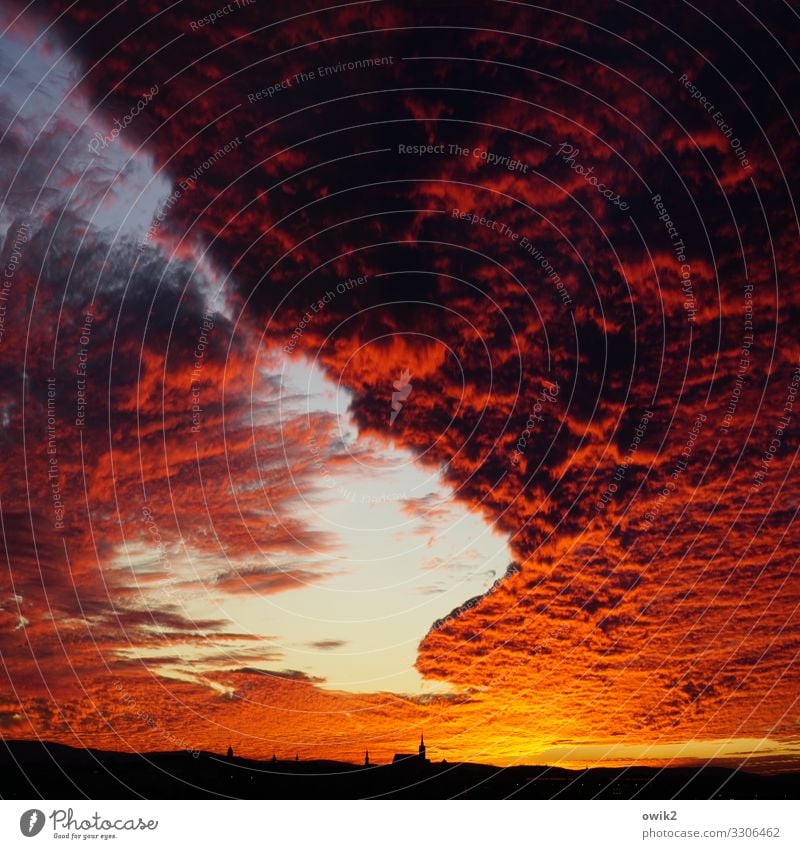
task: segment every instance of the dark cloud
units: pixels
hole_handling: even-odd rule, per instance
[[[345,640],[329,639],[321,640],[308,643],[308,647],[321,651],[327,651],[336,650],[345,646],[349,642]]]

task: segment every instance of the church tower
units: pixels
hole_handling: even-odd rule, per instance
[[[366,767],[370,765],[368,750],[365,753],[364,766]]]
[[[421,738],[419,748],[419,755],[420,759],[424,761],[426,758],[426,748],[424,742],[424,735],[421,734]]]

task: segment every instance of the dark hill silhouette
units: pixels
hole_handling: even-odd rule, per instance
[[[504,768],[476,763],[421,764],[416,771],[387,764],[366,766],[327,760],[294,760],[262,761],[209,752],[161,752],[141,754],[76,748],[54,743],[30,741],[3,741],[0,745],[0,798],[6,799],[251,798],[486,798],[584,799],[588,798],[693,799],[723,798],[797,799],[800,774],[759,775],[721,766],[660,768],[638,767],[576,770],[534,765]]]

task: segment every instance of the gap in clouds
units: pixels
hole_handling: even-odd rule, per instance
[[[512,561],[507,538],[453,498],[453,491],[438,472],[420,466],[411,452],[360,434],[348,412],[351,397],[306,360],[291,360],[281,377],[281,402],[275,418],[265,423],[271,433],[280,433],[289,472],[296,471],[293,520],[319,531],[324,542],[317,546],[297,539],[298,549],[290,558],[269,558],[277,573],[301,575],[283,586],[263,587],[251,579],[246,565],[231,561],[222,593],[213,601],[214,584],[205,584],[209,597],[198,596],[188,607],[195,618],[227,618],[236,630],[257,636],[268,632],[281,662],[260,666],[266,670],[296,669],[334,689],[365,692],[384,690],[410,694],[444,689],[444,684],[424,681],[415,668],[418,645],[434,621],[445,616],[468,599],[485,592]],[[299,415],[310,423],[299,445],[295,423]],[[282,525],[282,516],[276,511],[273,519]],[[302,456],[301,467],[291,460]]]

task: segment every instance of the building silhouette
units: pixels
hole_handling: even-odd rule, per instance
[[[417,754],[409,753],[396,753],[393,758],[392,765],[402,765],[409,768],[420,768],[430,766],[430,761],[426,756],[426,747],[424,741],[424,735],[421,736],[420,742]]]

